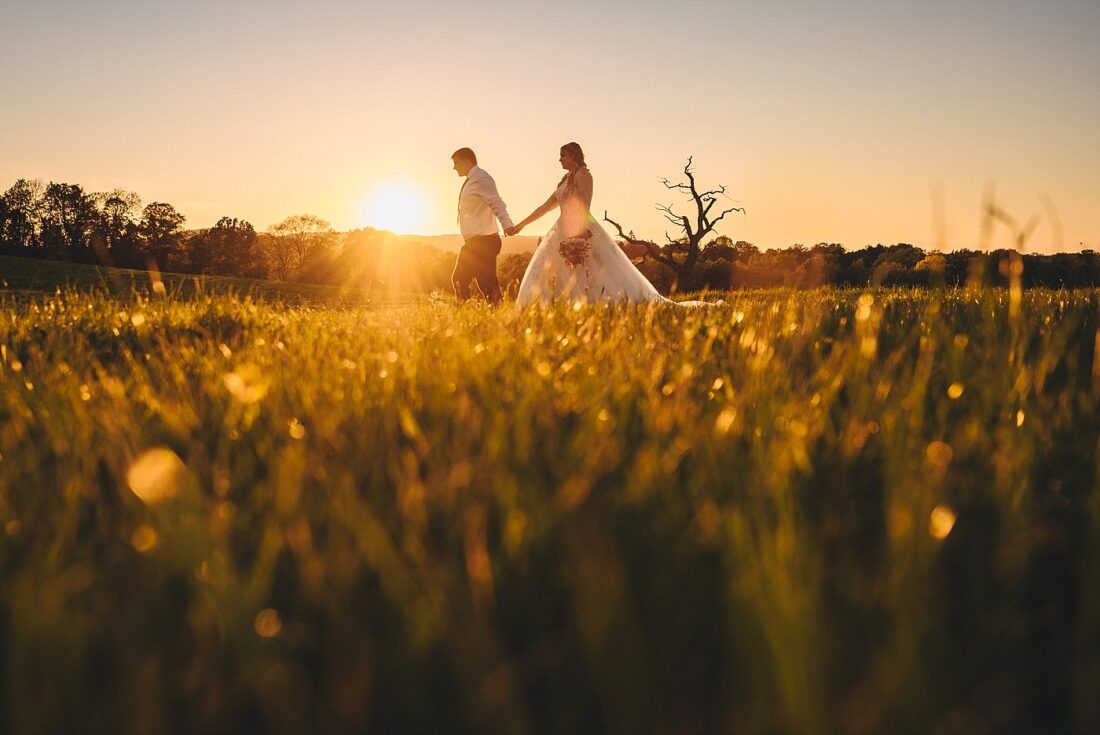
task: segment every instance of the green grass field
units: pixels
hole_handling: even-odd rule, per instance
[[[294,305],[225,294],[109,295],[65,289],[54,295],[3,297],[0,330],[0,731],[15,733],[341,733],[925,733],[1088,732],[1100,729],[1100,561],[1098,296],[1095,292],[920,291],[731,293],[726,306],[708,310],[570,305],[524,311],[426,301],[384,309],[353,305]]]
[[[360,289],[347,289],[333,286],[214,276],[198,276],[112,268],[22,257],[0,256],[0,296],[9,300],[33,298],[44,292],[54,293],[59,289],[74,289],[99,292],[106,295],[128,297],[138,294],[149,296],[161,294],[176,299],[190,299],[205,295],[226,295],[247,296],[255,299],[296,304],[385,305],[424,299],[422,294],[366,292]]]

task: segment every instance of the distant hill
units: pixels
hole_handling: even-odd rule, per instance
[[[463,244],[463,239],[459,234],[436,235],[403,235],[367,227],[347,232],[338,232],[342,236],[351,232],[374,233],[385,236],[387,240],[397,245],[420,246],[428,246],[444,252],[458,252]],[[501,255],[520,253],[531,253],[537,248],[540,236],[522,236],[502,237],[502,246]],[[256,235],[263,239],[271,236],[265,231],[258,231]],[[186,237],[201,231],[196,229],[185,231],[184,236]]]
[[[430,246],[445,252],[458,252],[463,243],[462,237],[458,235],[394,235],[399,244]],[[536,236],[516,236],[514,237],[502,237],[502,247],[501,254],[522,253],[532,253],[536,248],[540,238]]]
[[[338,231],[339,235],[349,234],[353,232],[372,233],[383,235],[387,241],[405,245],[425,245],[445,253],[457,253],[462,247],[462,234],[398,234],[385,230],[378,230],[366,227],[355,230]],[[539,235],[520,234],[513,238],[500,238],[503,244],[499,254],[506,255],[513,253],[534,253],[539,243]],[[201,229],[184,230],[184,239],[202,231]],[[262,239],[271,237],[271,233],[261,230],[255,234]]]

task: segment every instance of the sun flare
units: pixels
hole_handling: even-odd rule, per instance
[[[388,230],[398,234],[415,234],[421,231],[425,223],[426,199],[422,191],[411,185],[399,183],[392,183],[384,186],[370,193],[364,198],[362,206],[362,215],[368,226],[378,229]]]

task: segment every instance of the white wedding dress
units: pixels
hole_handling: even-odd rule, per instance
[[[664,303],[686,306],[702,306],[708,303],[700,301],[676,302],[662,296],[593,217],[582,199],[562,181],[555,192],[560,212],[559,218],[541,240],[529,263],[519,287],[516,302],[520,307],[539,302],[563,301]],[[559,251],[563,239],[584,236],[586,232],[590,233],[588,254],[584,263],[571,267]]]

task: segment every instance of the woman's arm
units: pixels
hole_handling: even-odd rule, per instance
[[[527,225],[537,220],[558,206],[558,204],[555,191],[546,201],[520,222],[511,228],[507,229],[505,233],[511,236],[517,234]]]
[[[574,178],[575,189],[577,196],[581,198],[585,206],[586,211],[590,210],[593,196],[593,178],[590,172],[586,168],[582,168],[575,173]]]

